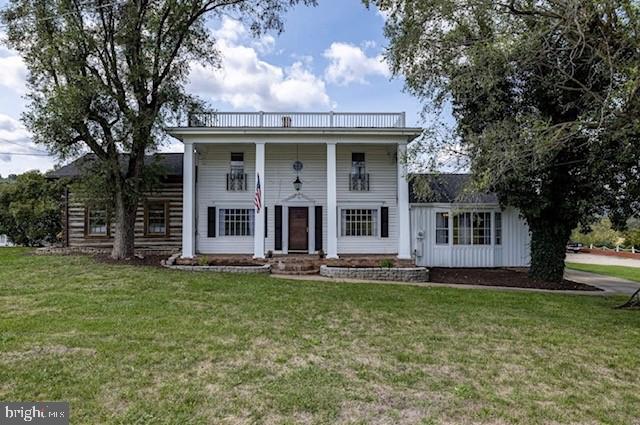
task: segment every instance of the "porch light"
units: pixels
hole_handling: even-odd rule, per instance
[[[294,188],[296,192],[299,192],[301,190],[302,184],[301,179],[300,181],[299,177],[298,175],[293,183]]]

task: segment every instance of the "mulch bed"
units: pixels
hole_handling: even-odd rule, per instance
[[[129,259],[121,260],[115,260],[111,258],[109,254],[96,254],[94,256],[95,260],[101,263],[111,264],[116,265],[125,265],[146,266],[150,266],[161,267],[161,261],[166,259],[169,257],[166,255],[145,255],[143,258],[135,257]]]
[[[534,280],[529,278],[526,270],[500,269],[462,268],[431,268],[429,272],[430,274],[430,281],[438,283],[459,284],[528,288],[555,290],[601,291],[601,289],[588,285],[564,279],[561,283]]]

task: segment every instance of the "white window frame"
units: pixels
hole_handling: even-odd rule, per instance
[[[502,246],[503,236],[503,229],[502,222],[503,218],[502,211],[493,211],[493,244],[496,246]],[[497,225],[498,220],[495,218],[499,216],[500,218],[500,226]]]
[[[435,230],[434,235],[434,244],[441,247],[444,246],[448,246],[451,244],[452,234],[451,236],[452,219],[452,215],[450,211],[446,210],[436,210],[434,213],[434,220],[435,218],[434,226]],[[446,222],[447,228],[442,227],[438,227],[438,214],[447,214]],[[442,231],[446,229],[446,243],[438,243],[438,231]]]
[[[496,211],[492,209],[480,208],[478,209],[459,209],[461,210],[452,209],[449,211],[450,239],[450,246],[457,247],[468,247],[472,246],[477,247],[487,247],[496,246],[495,239],[495,215]],[[474,243],[474,234],[475,230],[474,223],[474,214],[488,214],[489,218],[489,244],[480,244]],[[462,214],[470,214],[470,219],[469,228],[470,236],[469,243],[455,243],[454,234],[455,236],[454,217]],[[435,234],[434,237],[434,245],[439,246],[447,246],[442,244],[435,244]],[[460,234],[458,231],[458,240],[460,240]]]
[[[255,207],[251,207],[246,205],[220,205],[216,206],[217,210],[216,212],[217,216],[216,218],[217,222],[217,235],[222,238],[238,239],[253,238],[255,234]],[[225,226],[226,220],[222,219],[226,210],[249,210],[250,234],[246,235],[227,235],[225,231]]]
[[[352,205],[346,206],[340,206],[338,209],[338,219],[339,223],[338,228],[338,234],[340,238],[373,239],[380,239],[380,230],[381,226],[380,219],[380,206]],[[342,216],[344,210],[370,210],[375,212],[375,218],[374,235],[364,235],[360,236],[354,235],[344,235],[343,233],[344,229]]]

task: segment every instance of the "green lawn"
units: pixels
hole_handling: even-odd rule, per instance
[[[97,264],[89,257],[37,257],[22,249],[0,249],[0,400],[69,400],[73,423],[152,424],[259,423],[399,423],[511,424],[585,423],[638,424],[640,398],[640,312],[613,310],[625,297],[576,296],[485,290],[466,290],[387,285],[298,282],[255,276],[201,274],[152,268]]]
[[[567,263],[567,268],[588,272],[611,276],[640,282],[640,268],[622,266],[600,265],[576,263]]]

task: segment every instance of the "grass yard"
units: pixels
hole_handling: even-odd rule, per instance
[[[640,282],[640,268],[622,266],[604,265],[573,263],[566,263],[567,268],[588,272],[611,276]]]
[[[612,310],[623,298],[365,284],[339,284],[285,281],[267,277],[179,272],[155,268],[98,264],[88,257],[37,257],[22,249],[0,249],[0,400],[70,400],[72,423],[126,424],[293,423],[551,424],[638,424],[640,409],[640,311]]]

